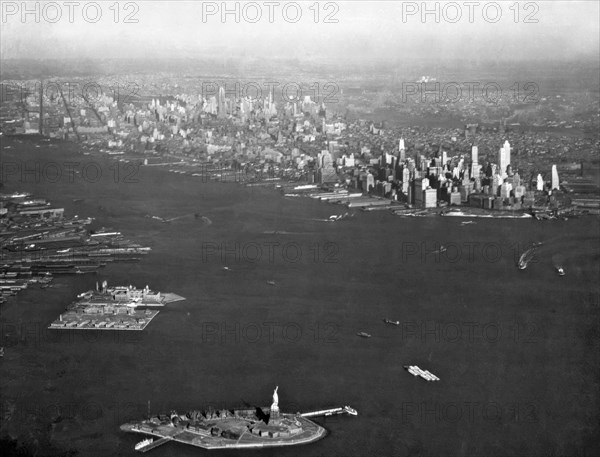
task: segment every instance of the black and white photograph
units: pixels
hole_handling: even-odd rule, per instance
[[[0,454],[4,457],[216,457],[591,457],[600,455],[600,3],[596,0],[380,1],[0,0]]]

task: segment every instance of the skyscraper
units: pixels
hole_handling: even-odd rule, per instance
[[[536,187],[538,191],[542,191],[544,187],[544,181],[540,173],[539,175],[538,173],[537,178],[537,185]]]
[[[480,173],[481,167],[478,163],[478,148],[477,144],[472,146],[471,168],[471,177],[474,179],[478,178]]]
[[[498,164],[500,168],[499,174],[503,176],[506,174],[507,168],[511,161],[511,149],[508,140],[506,140],[503,147],[499,149]]]
[[[552,171],[551,186],[551,190],[558,189],[559,189],[559,178],[556,165],[552,165]]]
[[[404,162],[406,158],[405,155],[405,148],[404,139],[402,138],[400,138],[399,143],[399,151],[400,155],[399,156],[399,160],[402,162]]]
[[[225,107],[225,90],[223,87],[219,87],[218,98],[218,117],[222,118],[226,116]]]

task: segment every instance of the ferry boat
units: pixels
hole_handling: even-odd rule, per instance
[[[371,335],[365,332],[358,332],[357,335],[358,336],[365,338],[371,338]]]
[[[134,448],[136,451],[139,450],[140,450],[147,446],[153,442],[153,438],[148,438],[146,439],[141,441],[136,444]]]
[[[417,366],[416,366],[407,365],[403,367],[411,374],[416,377],[420,377],[428,381],[439,381],[439,378],[427,370],[422,369]]]

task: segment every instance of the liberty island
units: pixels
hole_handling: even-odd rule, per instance
[[[207,449],[256,448],[294,445],[311,443],[326,437],[326,429],[306,418],[322,415],[345,414],[357,415],[357,411],[349,406],[305,413],[281,413],[279,407],[278,386],[274,389],[271,407],[210,411],[193,410],[181,416],[176,411],[151,417],[146,420],[123,424],[120,430],[160,437],[157,441],[146,439],[139,443],[136,449],[145,452],[169,441],[175,441]]]

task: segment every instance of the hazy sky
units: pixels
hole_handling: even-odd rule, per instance
[[[462,57],[475,60],[536,59],[586,56],[598,59],[600,52],[599,1],[475,1],[471,7],[468,1],[425,3],[428,9],[440,12],[422,16],[422,2],[389,1],[315,2],[270,2],[279,4],[270,8],[268,2],[224,2],[229,9],[239,8],[239,15],[221,16],[223,2],[181,1],[78,1],[69,19],[69,2],[26,2],[28,10],[40,12],[23,15],[22,1],[1,1],[2,19],[0,35],[1,58],[151,57],[156,56],[192,57],[196,55],[216,55],[258,58],[271,56],[316,59],[354,60],[372,58],[398,61],[411,57],[451,58]],[[257,22],[252,23],[259,11],[261,15]],[[302,14],[297,22],[292,22],[298,13]],[[118,4],[119,15],[115,18],[115,8]],[[274,14],[270,23],[269,12],[271,8]]]

